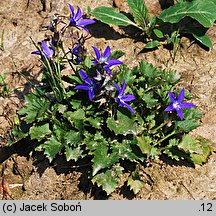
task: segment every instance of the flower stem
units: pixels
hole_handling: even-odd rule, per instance
[[[155,146],[161,143],[162,142],[175,134],[175,131],[171,131],[173,132],[169,134],[164,137],[154,144],[154,146]]]

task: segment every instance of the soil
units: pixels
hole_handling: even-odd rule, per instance
[[[80,7],[85,11],[88,5],[93,9],[98,6],[113,6],[113,1],[109,0],[100,1],[98,0],[74,1],[60,0],[48,0],[45,12],[40,0],[20,0],[14,1],[6,0],[1,2],[0,9],[0,37],[3,41],[0,51],[0,74],[6,74],[11,93],[7,98],[0,97],[0,169],[4,168],[4,176],[9,184],[9,194],[3,198],[12,199],[111,199],[117,200],[130,199],[191,200],[216,199],[216,80],[216,64],[215,60],[216,52],[216,25],[209,29],[207,33],[213,42],[212,50],[207,50],[186,38],[182,39],[181,46],[176,55],[175,59],[172,58],[172,51],[161,47],[159,49],[147,52],[143,50],[144,44],[142,40],[134,41],[133,28],[126,28],[120,29],[114,26],[109,26],[99,22],[89,27],[92,37],[87,45],[90,51],[92,45],[103,49],[109,44],[113,50],[121,50],[126,53],[120,60],[132,67],[142,59],[151,63],[156,67],[176,70],[182,77],[180,85],[189,90],[194,96],[193,101],[202,111],[203,117],[198,128],[192,132],[194,136],[201,136],[210,140],[212,144],[213,152],[205,165],[192,167],[188,164],[180,164],[169,161],[155,160],[140,167],[140,175],[146,183],[142,190],[135,195],[130,191],[124,180],[128,173],[124,174],[117,190],[108,196],[99,188],[92,184],[87,177],[90,169],[88,163],[84,161],[82,163],[66,162],[64,157],[59,157],[50,164],[42,154],[32,152],[32,143],[22,142],[7,147],[4,137],[11,129],[17,112],[24,102],[24,95],[32,89],[32,85],[38,82],[40,63],[37,57],[30,55],[35,49],[30,37],[36,42],[45,39],[47,32],[40,27],[49,24],[50,18],[55,14],[69,14],[67,2]],[[151,13],[155,14],[161,11],[158,1],[154,0],[146,0]],[[125,1],[116,1],[117,10],[129,12]]]

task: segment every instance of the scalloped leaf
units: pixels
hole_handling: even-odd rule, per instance
[[[48,139],[45,143],[41,145],[44,150],[45,150],[44,153],[49,160],[51,162],[61,150],[63,146],[53,135],[52,137]]]
[[[36,124],[31,127],[29,132],[31,139],[38,139],[36,140],[40,141],[46,137],[46,136],[51,134],[52,133],[50,129],[49,128],[49,123],[44,123],[46,124]]]
[[[110,167],[113,164],[119,160],[119,156],[116,154],[108,153],[108,143],[105,141],[103,141],[99,143],[98,142],[97,147],[94,153],[94,158],[92,159],[93,165],[93,171],[92,175],[94,176],[102,169]]]
[[[129,117],[125,114],[121,112],[118,109],[117,114],[117,118],[115,121],[114,117],[109,117],[107,120],[107,124],[108,128],[116,134],[116,135],[121,134],[125,135],[130,134],[134,134],[136,133],[134,123],[134,118],[131,114],[131,117]]]
[[[70,147],[67,145],[65,150],[66,160],[68,161],[72,160],[77,161],[79,159],[84,157],[83,152],[83,151],[80,146],[78,146],[75,148],[74,149]]]
[[[97,174],[97,175],[92,178],[92,182],[97,184],[99,187],[102,186],[102,189],[105,190],[108,195],[112,193],[114,191],[118,184],[120,174],[122,174],[123,169],[124,171],[123,167],[122,167],[118,165],[114,165],[111,170],[108,170],[104,173]]]
[[[131,187],[129,188],[135,193],[133,194],[137,194],[143,187],[145,183],[144,182],[140,180],[140,176],[134,171],[135,172],[132,172],[131,176],[128,178],[127,185]]]
[[[188,134],[187,134],[182,137],[182,141],[179,143],[178,148],[184,151],[190,155],[190,160],[195,164],[199,164],[199,165],[207,161],[208,156],[210,155],[212,150],[211,147],[211,143],[207,140],[202,137],[197,137],[195,138],[191,136]]]

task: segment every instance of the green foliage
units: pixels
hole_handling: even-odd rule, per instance
[[[140,180],[140,177],[138,173],[134,171],[128,179],[127,185],[131,187],[130,188],[134,193],[135,194],[136,194],[143,188],[144,184],[144,182]]]
[[[125,26],[132,25],[142,30],[144,34],[146,34],[150,41],[146,43],[145,48],[148,49],[152,49],[164,44],[168,43],[173,45],[174,51],[173,58],[175,58],[176,52],[176,48],[179,44],[181,35],[185,33],[193,35],[195,39],[208,48],[212,48],[212,43],[210,39],[203,29],[204,28],[210,28],[213,24],[216,19],[216,4],[215,0],[209,0],[205,1],[201,0],[185,1],[179,1],[175,4],[162,12],[159,16],[150,16],[144,0],[127,0],[129,7],[134,18],[135,22],[131,21],[122,13],[117,12],[112,8],[103,7],[99,7],[94,9],[93,14],[97,19],[107,24],[112,24],[120,26]],[[200,27],[197,27],[196,20],[200,25]],[[177,35],[173,34],[178,31]],[[168,23],[173,24],[168,26]]]
[[[91,164],[91,172],[88,177],[96,184],[109,194],[116,189],[123,171],[130,172],[123,164],[133,164],[138,165],[148,159],[158,158],[163,154],[175,160],[187,160],[196,164],[200,164],[206,161],[211,152],[210,143],[202,138],[195,139],[187,134],[197,127],[201,114],[198,108],[184,109],[184,120],[180,120],[175,111],[168,113],[164,111],[170,104],[168,91],[173,91],[178,88],[177,84],[180,77],[173,71],[161,70],[144,61],[140,61],[138,65],[133,68],[121,65],[109,75],[106,67],[108,59],[112,62],[124,54],[120,51],[112,52],[109,57],[103,56],[95,64],[96,59],[89,55],[84,45],[87,38],[82,33],[79,39],[74,39],[72,44],[80,45],[78,53],[72,55],[71,49],[65,51],[63,42],[54,35],[54,39],[59,41],[59,46],[55,47],[55,55],[49,59],[41,55],[41,59],[45,67],[42,71],[43,77],[39,86],[25,97],[26,102],[23,107],[18,113],[17,123],[12,132],[16,141],[25,138],[37,143],[36,151],[43,151],[50,162],[60,155],[65,155],[67,161],[73,160],[78,161],[85,159]],[[121,25],[128,25],[132,22],[123,15],[116,12],[111,8],[102,7],[94,10],[93,14],[101,18],[104,22]],[[145,3],[140,0],[127,1],[141,29],[145,19],[151,23]],[[144,185],[137,171],[132,168],[127,183],[136,195]],[[63,76],[62,69],[71,66],[71,74]],[[154,33],[158,38],[162,37],[163,33],[155,29]],[[176,40],[177,31],[170,39]],[[190,99],[190,94],[186,91],[186,98]],[[65,31],[72,26],[66,25]]]
[[[142,28],[146,28],[149,22],[149,18],[150,20],[148,9],[145,4],[145,1],[141,0],[127,0],[127,2],[130,8],[132,13],[135,20],[138,24],[138,25],[144,27]]]
[[[211,27],[216,19],[216,7],[214,3],[212,1],[194,0],[195,1],[187,2],[179,2],[167,9],[163,11],[160,15],[160,20],[161,18],[164,22],[177,23],[181,20],[187,16],[189,16],[194,19],[198,21],[203,27],[207,28]]]

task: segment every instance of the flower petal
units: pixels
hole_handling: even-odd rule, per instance
[[[69,7],[72,14],[72,17],[74,17],[74,7],[70,4],[68,4]]]
[[[119,95],[123,95],[124,92],[126,87],[126,81],[124,80],[122,84],[122,87],[119,93]]]
[[[182,121],[184,117],[183,118],[183,113],[182,109],[176,109],[176,111],[179,116]]]
[[[109,60],[105,63],[109,64],[107,66],[111,67],[112,66],[122,64],[124,63],[120,61],[115,59],[110,59],[112,60]]]
[[[89,86],[88,86],[84,84],[81,84],[77,86],[73,89],[76,90],[89,90]]]
[[[42,41],[41,44],[42,52],[45,57],[50,58],[52,57],[54,53],[54,49],[52,47],[48,47],[45,41]]]
[[[112,73],[108,65],[106,65],[102,68],[104,68],[104,70],[106,70],[109,76],[112,76]]]
[[[118,92],[120,92],[121,89],[120,88],[118,85],[119,84],[114,83],[113,85],[115,86]]]
[[[89,76],[81,69],[80,68],[79,72],[81,76],[84,81],[87,79],[89,79]]]
[[[186,102],[182,102],[181,104],[181,108],[192,108],[196,107],[194,104]]]
[[[135,111],[129,104],[125,103],[124,102],[124,106],[130,110],[134,115]]]
[[[170,104],[164,111],[166,111],[166,112],[174,110],[173,105],[174,104]]]
[[[121,97],[121,101],[122,100],[126,102],[131,101],[135,99],[135,96],[130,94],[126,94],[128,95],[124,95]]]
[[[100,52],[96,47],[92,46],[92,47],[94,50],[97,60],[99,60],[101,56],[100,53]]]
[[[77,8],[77,12],[75,16],[74,15],[74,20],[77,21],[82,17],[82,13],[80,8],[78,6]]]
[[[106,58],[104,59],[109,58],[110,54],[111,54],[110,51],[110,46],[107,46],[103,54],[103,58]]]
[[[94,95],[94,91],[90,89],[89,88],[88,95],[90,100],[92,101]]]
[[[174,94],[170,91],[168,92],[170,100],[173,104],[176,100]]]
[[[182,102],[184,98],[184,94],[185,92],[183,87],[182,89],[178,96],[178,102]]]
[[[78,21],[77,25],[82,27],[86,25],[93,24],[95,23],[95,21],[91,19],[83,19],[79,21]]]

